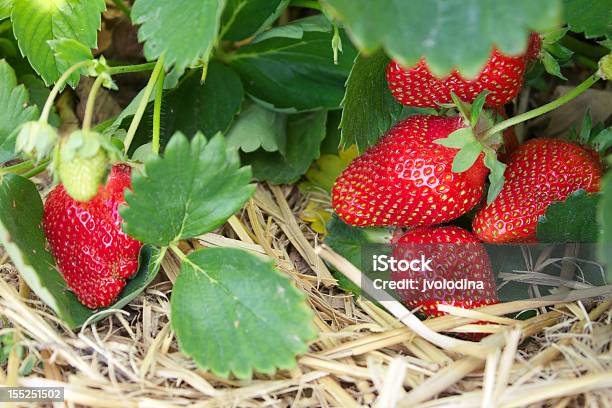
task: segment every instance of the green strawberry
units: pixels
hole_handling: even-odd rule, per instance
[[[62,145],[59,154],[59,163],[57,163],[57,169],[59,178],[68,194],[77,201],[82,202],[88,201],[96,195],[106,173],[109,158],[105,149],[100,142],[101,136],[93,132],[85,131],[77,131],[72,133]]]

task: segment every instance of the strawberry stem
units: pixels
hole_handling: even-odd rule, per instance
[[[21,162],[12,166],[5,167],[0,169],[0,177],[6,174],[17,174],[27,178],[34,176],[40,173],[46,169],[50,162],[50,159],[45,159],[37,166],[35,166],[35,162],[33,160],[29,160]]]
[[[73,65],[65,71],[55,84],[50,93],[44,105],[43,110],[39,119],[40,122],[47,123],[53,103],[55,99],[64,85],[71,75],[79,69],[92,62],[88,60],[86,61],[82,61]]]
[[[99,75],[94,82],[89,93],[88,98],[86,104],[85,112],[83,122],[83,130],[87,131],[90,130],[92,121],[96,98],[99,91],[105,79],[104,75]]]
[[[580,84],[569,92],[557,99],[551,102],[532,110],[498,123],[484,133],[483,139],[486,139],[510,127],[542,115],[547,113],[567,103],[588,89],[601,78],[598,73],[594,73]]]
[[[0,176],[6,174],[20,174],[23,172],[31,170],[34,166],[34,161],[32,160],[27,160],[14,165],[1,168],[0,169]]]
[[[164,55],[162,54],[159,58],[152,73],[146,86],[141,99],[124,140],[125,152],[127,153],[143,115],[158,78],[163,66]]]
[[[152,149],[153,153],[157,156],[159,153],[160,145],[161,123],[161,112],[163,93],[163,89],[165,77],[165,72],[162,70],[159,75],[157,83],[156,94],[154,102],[153,119]]]
[[[29,171],[23,174],[23,177],[28,178],[34,177],[35,176],[41,173],[46,169],[50,162],[50,160],[46,160],[40,164]]]
[[[185,260],[186,256],[187,257],[183,251],[174,244],[171,244],[169,247],[172,252],[174,252],[181,261]]]
[[[156,67],[156,63],[152,62],[153,63],[148,63],[132,65],[109,67],[107,71],[109,75],[113,75],[120,74],[140,72],[152,70]]]

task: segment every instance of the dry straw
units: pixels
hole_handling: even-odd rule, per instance
[[[295,188],[259,185],[254,197],[237,216],[231,218],[224,227],[184,244],[182,250],[212,246],[237,248],[274,259],[279,270],[292,278],[298,288],[306,293],[320,336],[311,345],[309,354],[299,357],[297,369],[258,376],[249,381],[221,378],[198,369],[192,361],[179,352],[169,321],[169,297],[180,265],[174,254],[167,252],[159,278],[124,310],[110,311],[105,319],[87,325],[77,332],[70,331],[24,286],[7,257],[1,254],[0,309],[4,322],[0,334],[12,332],[28,352],[21,355],[13,351],[0,375],[2,383],[10,385],[65,387],[66,406],[127,407],[265,407],[465,407],[581,406],[612,407],[611,303],[608,298],[612,286],[598,287],[572,280],[572,268],[566,268],[561,279],[553,280],[538,273],[545,262],[565,262],[548,258],[527,261],[531,275],[520,271],[506,271],[505,280],[520,280],[531,284],[535,294],[548,293],[551,286],[563,286],[557,294],[468,310],[445,306],[448,316],[421,321],[393,298],[376,303],[340,291],[327,265],[333,266],[357,283],[363,278],[358,269],[318,241],[317,237],[299,217],[306,200]],[[451,332],[492,332],[478,344],[450,336]],[[40,362],[28,376],[20,376],[18,371],[30,354]],[[503,316],[532,309],[537,314],[526,320],[514,320]],[[488,321],[492,324],[476,325],[475,321]]]

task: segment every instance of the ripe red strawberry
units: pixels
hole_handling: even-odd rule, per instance
[[[463,102],[472,103],[478,95],[485,90],[492,92],[486,97],[486,106],[493,107],[501,106],[512,100],[517,94],[523,83],[523,77],[528,60],[538,56],[540,45],[540,40],[536,33],[530,37],[528,50],[524,54],[516,56],[507,56],[502,54],[494,48],[489,59],[479,73],[476,78],[469,80],[465,79],[454,69],[447,78],[437,78],[430,71],[423,58],[416,66],[405,69],[393,60],[388,65],[386,74],[389,87],[395,98],[403,105],[419,107],[437,107],[441,103],[452,103],[451,92],[455,93]]]
[[[445,138],[454,131],[465,126],[461,117],[445,117],[426,115],[414,115],[397,124],[372,147],[352,162],[336,181],[332,193],[333,208],[340,218],[347,223],[358,226],[426,226],[446,222],[461,216],[475,206],[481,198],[488,169],[484,166],[482,153],[471,168],[461,173],[453,173],[450,168],[458,149],[448,148],[432,142],[437,139]]]
[[[598,191],[602,173],[602,168],[597,157],[590,151],[570,142],[552,139],[539,138],[527,142],[512,154],[505,172],[506,181],[498,196],[491,204],[480,209],[473,221],[473,230],[480,239],[486,242],[535,242],[538,219],[552,202],[565,200],[574,191],[581,189],[591,192]]]
[[[122,220],[118,211],[118,206],[124,202],[124,189],[131,186],[131,167],[121,164],[113,166],[106,185],[100,187],[97,195],[88,202],[78,202],[71,198],[61,184],[50,192],[45,203],[43,223],[45,234],[60,271],[70,288],[77,296],[80,302],[92,309],[111,305],[125,285],[127,279],[137,271],[139,252],[142,244],[128,236],[121,229]]]
[[[495,282],[490,261],[485,248],[473,234],[457,226],[445,226],[443,227],[421,227],[410,230],[394,242],[393,255],[395,259],[411,260],[424,258],[431,261],[429,265],[432,271],[397,271],[391,273],[391,279],[396,282],[413,279],[414,286],[396,291],[400,298],[411,308],[420,307],[421,312],[433,318],[447,314],[438,310],[438,304],[446,304],[468,309],[475,308],[499,302],[497,295]],[[442,284],[445,280],[447,286],[440,289],[424,285],[429,285],[436,281]],[[477,339],[483,336],[473,335],[469,338]]]

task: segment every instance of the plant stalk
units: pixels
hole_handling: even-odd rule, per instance
[[[578,39],[569,35],[565,35],[560,41],[561,45],[565,46],[574,52],[583,56],[597,60],[608,54],[609,51],[604,47],[585,42]]]
[[[23,172],[31,170],[34,166],[34,161],[30,160],[27,160],[14,165],[1,168],[0,169],[0,176],[6,174],[20,174]]]
[[[46,123],[48,119],[54,101],[63,86],[70,76],[79,69],[91,62],[90,59],[86,61],[82,61],[73,65],[65,71],[55,84],[50,93],[46,101],[41,114],[39,121]]]
[[[85,113],[83,121],[83,130],[86,131],[90,130],[92,121],[96,98],[99,91],[103,83],[104,79],[103,75],[99,75],[94,82],[89,93],[86,105]]]
[[[129,128],[124,141],[125,151],[127,153],[132,142],[139,124],[141,120],[160,73],[163,68],[163,62],[164,58],[163,53],[159,58],[151,75],[143,93],[142,97]]]
[[[495,134],[515,125],[545,114],[567,103],[588,89],[600,79],[599,74],[594,73],[579,85],[566,94],[555,100],[532,110],[498,123],[492,127],[483,135],[483,139],[487,139]]]
[[[130,73],[147,71],[152,70],[155,68],[156,63],[152,62],[153,63],[146,63],[134,65],[130,65],[120,66],[109,67],[107,72],[111,75]]]
[[[159,75],[157,83],[156,94],[154,102],[153,119],[152,149],[153,153],[158,156],[160,148],[161,124],[161,113],[163,94],[163,89],[165,77],[165,72],[162,70]]]
[[[23,177],[28,178],[34,177],[35,176],[41,173],[47,168],[50,163],[50,160],[46,160],[40,164],[29,171],[23,174]]]
[[[187,257],[185,253],[175,244],[170,244],[170,246],[169,247],[172,252],[174,252],[181,261],[185,260],[186,256]]]

